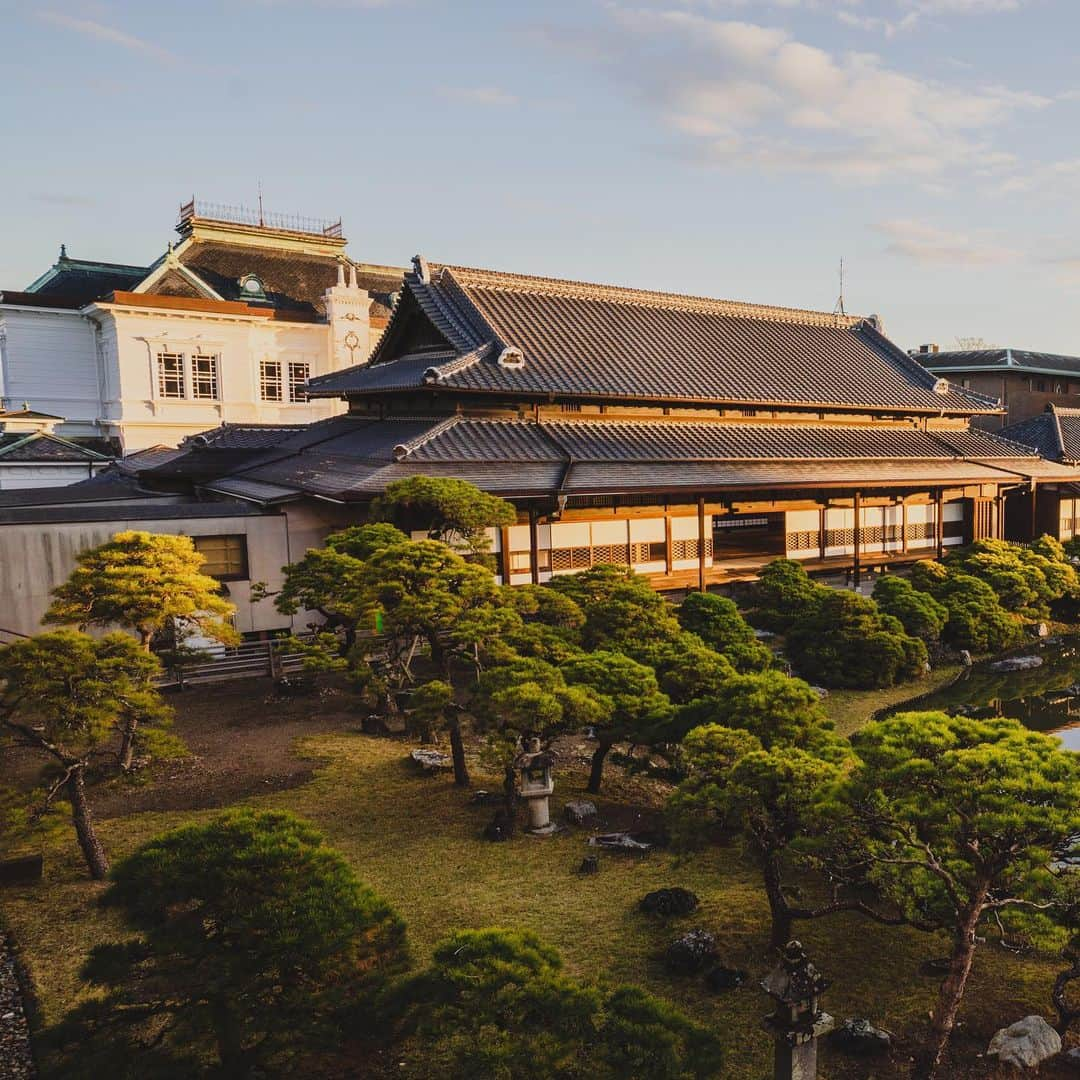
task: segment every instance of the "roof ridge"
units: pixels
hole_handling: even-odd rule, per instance
[[[851,316],[821,311],[642,289],[632,287],[561,279],[445,264],[439,264],[438,273],[447,273],[460,288],[481,287],[511,291],[531,291],[563,296],[651,307],[707,312],[745,318],[755,318],[767,321],[782,321],[850,329],[866,321],[863,316]]]
[[[491,343],[485,343],[442,364],[432,366],[425,371],[423,376],[425,383],[432,382],[439,382],[444,377],[455,374],[483,360],[491,350]]]
[[[401,461],[406,459],[411,453],[446,431],[456,426],[461,418],[458,413],[445,418],[421,434],[397,444],[392,448],[392,456],[394,461]]]

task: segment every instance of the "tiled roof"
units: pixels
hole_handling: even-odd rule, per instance
[[[0,463],[8,464],[13,462],[70,463],[86,464],[96,462],[105,463],[111,459],[107,453],[46,433],[37,432],[29,434],[0,434]]]
[[[263,512],[249,503],[235,502],[223,503],[174,502],[162,503],[146,501],[131,504],[93,505],[78,504],[62,505],[0,507],[0,524],[23,524],[102,521],[115,522],[119,528],[125,522],[155,520],[184,520],[245,517]]]
[[[225,450],[232,449],[252,450],[279,445],[284,439],[302,432],[307,425],[303,424],[275,424],[265,423],[239,424],[226,422],[217,427],[185,438],[182,442],[182,446]]]
[[[271,503],[295,492],[345,501],[370,498],[396,479],[421,474],[459,477],[501,495],[551,495],[573,491],[674,490],[801,484],[805,485],[1000,482],[1014,475],[1072,479],[1073,471],[1037,457],[1030,449],[977,430],[922,430],[912,426],[736,423],[583,419],[546,421],[477,418],[456,416],[381,419],[343,416],[311,425],[305,431],[203,483],[210,490]]]
[[[1008,348],[994,348],[981,350],[962,350],[934,353],[918,354],[918,360],[931,371],[946,373],[950,370],[987,370],[996,371],[1002,368],[1016,368],[1034,371],[1072,375],[1080,374],[1080,357],[1067,355]]]
[[[429,274],[418,268],[404,277],[407,302],[400,303],[369,364],[313,379],[310,388],[321,397],[384,391],[429,385],[450,391],[607,400],[636,400],[859,409],[876,411],[964,414],[999,411],[995,399],[943,384],[878,332],[869,319],[442,266]],[[426,320],[430,331],[422,349],[412,344],[418,321]],[[523,362],[513,366],[499,362],[505,349],[519,351]]]
[[[1036,416],[1009,426],[1002,431],[1002,435],[1018,441],[1024,441],[1037,448],[1041,454],[1054,461],[1080,464],[1080,408],[1067,408],[1049,404],[1045,412]]]
[[[53,301],[59,300],[73,307],[81,307],[116,290],[124,290],[132,287],[146,275],[148,268],[137,266],[72,259],[63,254],[52,268],[27,287],[26,292]]]
[[[193,243],[177,252],[181,263],[225,300],[241,301],[245,299],[240,289],[240,278],[252,273],[259,278],[272,305],[277,309],[325,315],[323,297],[326,290],[338,282],[338,262],[336,257],[287,250],[201,240]],[[389,306],[390,295],[401,289],[402,271],[382,267],[376,268],[358,264],[358,285],[371,293],[378,312]]]

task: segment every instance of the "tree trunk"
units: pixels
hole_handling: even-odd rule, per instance
[[[763,857],[763,872],[765,888],[769,904],[771,917],[770,948],[782,948],[792,937],[793,917],[782,887],[779,859],[776,855],[768,854]]]
[[[109,865],[104,849],[95,832],[91,813],[86,797],[84,771],[84,766],[80,765],[73,769],[67,781],[66,786],[72,809],[72,816],[79,844],[93,879],[102,880],[107,876]]]
[[[506,765],[504,775],[504,807],[509,829],[513,830],[516,822],[518,798],[516,779],[516,771],[513,765]]]
[[[213,1025],[223,1076],[236,1080],[248,1076],[252,1064],[251,1055],[244,1050],[240,1028],[227,1000],[216,994],[210,1001]]]
[[[983,911],[987,889],[985,885],[977,889],[975,897],[963,913],[955,933],[948,974],[941,985],[937,1003],[932,1013],[933,1049],[925,1075],[930,1080],[937,1076],[950,1040],[971,969],[976,947],[976,930]]]
[[[133,761],[134,745],[134,739],[137,726],[137,721],[132,717],[125,717],[122,722],[121,744],[118,753],[118,758],[121,769],[126,772],[131,770]]]
[[[612,743],[601,741],[592,757],[590,773],[587,788],[588,793],[596,794],[600,793],[605,760],[612,747]]]
[[[1055,1026],[1058,1033],[1064,1035],[1070,1026],[1080,1015],[1080,1009],[1073,1008],[1068,1002],[1067,991],[1069,984],[1080,978],[1080,958],[1075,958],[1071,967],[1059,973],[1055,980],[1052,991],[1052,1000],[1059,1019]]]
[[[455,716],[448,719],[448,727],[454,771],[455,785],[463,787],[469,787],[470,779],[466,764],[464,747],[459,718]]]

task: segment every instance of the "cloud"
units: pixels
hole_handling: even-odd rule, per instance
[[[833,53],[798,40],[785,30],[744,21],[715,18],[684,9],[630,8],[612,4],[606,9],[612,25],[602,53],[592,54],[590,62],[608,71],[680,141],[674,152],[713,166],[820,173],[842,182],[872,182],[891,178],[938,182],[953,169],[996,176],[1014,167],[1014,157],[996,144],[997,130],[1018,115],[1050,106],[1050,98],[997,84],[967,89],[891,67],[876,53],[855,51]]]
[[[444,87],[441,92],[446,97],[464,104],[491,107],[503,107],[516,105],[519,101],[518,97],[498,87],[486,86],[479,87]]]
[[[76,17],[53,11],[37,12],[38,18],[53,25],[75,32],[92,39],[120,46],[124,48],[170,64],[178,62],[177,57],[165,49],[127,32],[96,21]]]
[[[1023,257],[1021,252],[1004,246],[984,233],[969,234],[939,228],[926,222],[913,219],[893,219],[876,223],[871,227],[889,239],[886,249],[889,253],[911,259],[922,264],[987,265],[1017,261]]]

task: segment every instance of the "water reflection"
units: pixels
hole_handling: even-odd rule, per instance
[[[963,711],[976,716],[1008,716],[1017,718],[1033,730],[1057,733],[1066,748],[1080,751],[1080,634],[1032,644],[1014,655],[1040,655],[1044,661],[1042,666],[1031,670],[1014,672],[993,672],[984,664],[971,669],[955,682],[934,692],[892,708],[888,712],[938,709],[952,713]]]

